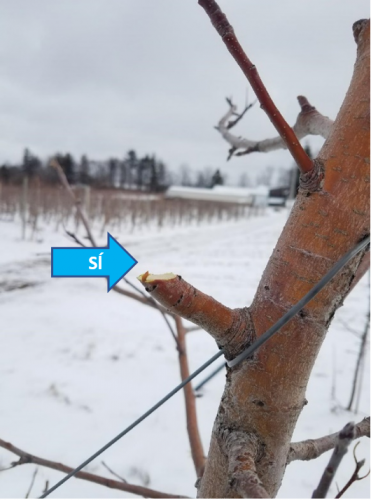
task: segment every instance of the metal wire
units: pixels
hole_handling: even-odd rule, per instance
[[[227,362],[229,367],[233,367],[245,359],[249,357],[263,344],[270,338],[281,328],[286,324],[309,302],[313,299],[340,270],[345,265],[358,253],[370,243],[370,235],[367,238],[363,240],[353,249],[343,256],[317,284],[282,317],[275,324],[256,340],[253,344],[232,360]]]
[[[57,483],[41,495],[39,498],[45,498],[78,472],[91,462],[133,429],[161,406],[178,392],[194,378],[221,356],[223,355],[223,351],[221,350],[217,353],[206,362],[181,383],[177,386],[163,398],[140,417],[119,434],[86,460]]]
[[[242,361],[253,354],[257,349],[276,333],[298,313],[309,301],[313,299],[340,270],[350,260],[370,243],[370,236],[359,243],[356,247],[341,258],[319,282],[296,304],[278,321],[267,331],[262,335],[248,348],[235,358],[227,363],[229,367],[235,366]],[[45,498],[95,459],[143,421],[172,397],[217,359],[225,353],[221,350],[212,357],[169,393],[140,417],[115,437],[57,483],[42,494],[39,498]]]
[[[194,388],[194,392],[196,393],[208,382],[216,375],[221,371],[224,369],[225,369],[226,364],[225,362],[219,366],[204,379]]]

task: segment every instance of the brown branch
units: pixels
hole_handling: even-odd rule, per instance
[[[101,461],[101,464],[113,475],[126,484],[128,483],[125,478],[124,478],[111,469],[104,461]]]
[[[72,189],[62,168],[58,161],[55,159],[50,160],[50,166],[56,169],[59,179],[69,195],[75,206],[78,214],[86,230],[88,237],[94,247],[98,246],[95,241],[94,237],[90,229],[89,224],[86,217],[84,212],[81,207],[81,202],[76,197]]]
[[[367,315],[367,319],[362,336],[355,370],[353,380],[352,388],[349,402],[347,408],[348,411],[352,411],[352,408],[355,396],[357,386],[360,386],[359,380],[361,371],[361,367],[365,354],[370,325],[370,308]]]
[[[249,59],[238,41],[233,29],[226,17],[219,7],[215,0],[198,0],[198,2],[204,9],[208,15],[213,25],[221,37],[227,48],[247,78],[255,93],[261,105],[261,107],[266,113],[282,139],[286,143],[287,147],[298,165],[302,173],[308,173],[312,171],[313,167],[313,163],[301,145],[294,132],[285,120],[275,105],[261,79],[256,68]]]
[[[246,105],[244,109],[240,114],[236,113],[236,118],[233,120],[229,121],[226,127],[229,130],[235,126],[244,116],[249,109],[250,109],[255,105],[256,101],[254,101],[254,102],[248,105]],[[231,106],[233,106],[232,102],[230,101],[231,102]]]
[[[196,471],[197,477],[202,477],[205,465],[205,457],[199,432],[196,409],[196,401],[191,382],[189,383],[183,389],[184,393],[186,413],[187,427],[188,435],[191,449],[192,457]],[[177,329],[177,336],[179,348],[179,362],[182,382],[190,376],[186,346],[186,331],[179,316],[175,316],[175,320]]]
[[[287,460],[287,464],[291,463],[292,461],[299,460],[305,461],[315,459],[322,455],[324,453],[334,448],[338,441],[339,432],[337,432],[320,438],[307,440],[290,444]],[[370,417],[367,417],[354,426],[354,439],[366,436],[366,437],[370,437]]]
[[[28,499],[33,487],[37,473],[38,473],[38,468],[36,467],[34,472],[32,476],[31,482],[27,492],[25,498]]]
[[[353,455],[355,462],[355,469],[352,475],[348,481],[345,485],[338,493],[335,498],[341,498],[341,497],[349,488],[354,482],[365,479],[370,473],[370,471],[366,474],[360,477],[358,474],[360,470],[363,466],[365,464],[365,460],[363,459],[359,461],[358,460],[356,456],[356,449],[359,444],[359,442],[357,442],[353,449]]]
[[[260,479],[257,473],[255,463],[260,453],[258,440],[255,435],[250,435],[244,432],[238,431],[232,431],[226,430],[220,433],[221,443],[224,450],[228,457],[228,471],[230,486],[243,498],[270,498]]]
[[[75,477],[89,481],[106,487],[123,491],[150,498],[188,498],[183,496],[175,495],[162,492],[144,487],[110,479],[102,476],[101,476],[81,471],[75,474]],[[32,463],[52,469],[60,471],[67,474],[74,469],[61,463],[50,461],[28,453],[16,447],[12,444],[1,439],[0,440],[0,447],[1,447],[20,457],[20,460],[14,465],[19,465]]]
[[[170,312],[194,323],[212,335],[220,347],[224,348],[225,355],[227,359],[234,356],[241,347],[241,343],[249,342],[249,333],[253,332],[252,326],[247,308],[233,310],[216,301],[213,297],[207,295],[198,290],[180,277],[170,273],[162,275],[156,275],[147,273],[137,277],[148,292]]]
[[[336,445],[328,464],[321,478],[318,486],[313,493],[312,498],[326,498],[329,489],[336,472],[344,456],[347,452],[350,444],[355,437],[354,426],[352,422],[345,425],[345,427],[338,434]]]

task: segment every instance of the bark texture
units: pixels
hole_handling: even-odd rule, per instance
[[[354,33],[358,48],[353,77],[345,99],[331,132],[318,157],[317,164],[321,166],[324,175],[320,188],[313,192],[308,189],[301,189],[293,209],[264,273],[249,311],[257,337],[262,334],[305,294],[329,269],[335,262],[369,232],[369,21],[355,22]],[[310,373],[334,313],[341,304],[349,289],[362,257],[358,254],[305,309],[259,350],[254,358],[228,370],[226,385],[214,426],[206,469],[199,487],[199,498],[231,498],[240,496],[230,483],[229,461],[220,436],[222,430],[238,431],[256,437],[263,452],[256,462],[256,471],[269,496],[275,496],[283,479],[292,433],[305,402],[305,392]]]
[[[155,276],[146,273],[139,278],[147,290],[168,310],[194,322],[210,333],[224,351],[227,359],[232,359],[273,325],[317,283],[339,259],[369,234],[369,22],[363,20],[355,23],[354,32],[358,48],[354,73],[349,89],[337,118],[312,170],[301,177],[301,188],[289,218],[264,272],[251,307],[232,310],[194,288],[180,277],[172,274]],[[335,312],[351,289],[353,281],[359,277],[358,268],[363,266],[366,249],[350,261],[312,301],[249,359],[227,370],[226,384],[214,426],[204,474],[198,483],[198,495],[203,498],[274,497],[279,489],[289,457],[291,437],[302,409],[306,402],[305,391],[313,365]]]

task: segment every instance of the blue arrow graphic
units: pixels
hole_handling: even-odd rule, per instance
[[[110,233],[107,233],[108,241],[107,247],[84,247],[80,248],[68,247],[51,247],[51,277],[107,277],[107,293],[119,281],[137,264],[137,260],[132,257],[117,241]]]

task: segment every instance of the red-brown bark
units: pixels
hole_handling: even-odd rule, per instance
[[[312,286],[347,252],[369,233],[369,22],[364,20],[355,24],[354,31],[358,48],[353,77],[346,97],[330,134],[315,162],[323,180],[313,192],[308,178],[302,178],[301,188],[289,218],[265,270],[250,309],[230,310],[178,278],[168,281],[157,280],[151,292],[171,311],[195,322],[211,333],[228,354],[240,352],[245,344],[262,334],[309,291]],[[206,468],[199,489],[199,496],[209,498],[231,498],[240,496],[241,491],[233,489],[229,456],[224,447],[229,433],[241,432],[245,436],[257,439],[260,449],[259,457],[255,459],[256,473],[268,495],[275,496],[280,486],[287,462],[292,434],[305,402],[305,391],[312,368],[333,316],[348,293],[363,257],[364,253],[355,257],[315,298],[274,337],[260,348],[252,360],[248,360],[227,371],[227,382],[214,426]]]
[[[221,37],[227,48],[245,75],[253,89],[260,103],[261,107],[266,113],[282,139],[286,142],[287,147],[303,173],[309,173],[313,168],[313,163],[304,150],[292,129],[277,108],[270,96],[261,79],[256,67],[250,60],[241,46],[234,32],[233,28],[215,0],[199,0],[198,3],[202,6],[209,17],[213,25]]]
[[[185,402],[187,429],[191,450],[192,457],[196,471],[197,477],[201,477],[203,475],[205,464],[205,456],[199,432],[198,425],[195,396],[193,391],[192,384],[188,383],[183,390]],[[177,337],[179,349],[179,362],[182,382],[190,376],[187,354],[186,343],[186,331],[180,317],[175,315],[175,319],[177,330]]]

